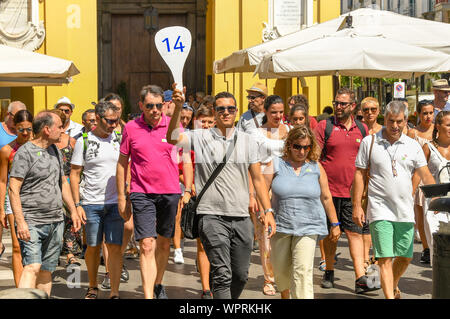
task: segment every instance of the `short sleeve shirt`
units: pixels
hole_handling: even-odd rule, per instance
[[[346,198],[350,198],[350,190],[356,169],[355,165],[355,161],[363,136],[360,130],[353,119],[350,129],[348,129],[343,125],[336,121],[335,117],[333,117],[333,129],[327,141],[326,150],[326,156],[320,161],[327,175],[329,184],[330,191],[333,197]],[[324,140],[325,136],[326,120],[322,120],[314,130],[317,141],[322,149],[324,148]],[[367,135],[368,135],[367,125],[363,124]]]
[[[254,120],[258,123],[259,127],[262,125],[262,121],[265,114],[264,112],[254,113],[255,115],[254,117],[251,111],[252,110],[249,110],[244,113],[243,113],[238,122],[236,126],[236,128],[244,132],[249,133],[258,128],[257,127]]]
[[[167,143],[166,136],[170,118],[163,114],[160,122],[156,127],[151,127],[146,123],[142,114],[140,118],[129,122],[125,125],[122,134],[122,140],[120,148],[120,153],[131,157],[131,181],[130,192],[152,194],[180,194],[178,163],[178,151],[177,147]]]
[[[105,138],[101,138],[89,131],[87,138],[87,145],[85,158],[83,158],[85,140],[81,137],[77,140],[71,160],[71,164],[83,167],[84,184],[83,188],[81,202],[84,205],[97,205],[113,204],[117,203],[116,167],[119,156],[119,152],[120,144],[118,136],[116,132]]]
[[[184,133],[187,137],[190,144],[190,148],[194,150],[195,154],[195,182],[197,195],[199,194],[216,167],[222,161],[229,146],[234,141],[234,134],[238,134],[235,147],[225,166],[209,188],[206,191],[201,200],[197,209],[198,214],[220,215],[224,216],[241,217],[248,217],[249,191],[248,173],[249,165],[260,162],[259,154],[257,144],[252,136],[236,129],[231,136],[226,138],[222,135],[218,129],[213,128],[206,130],[193,130]]]
[[[20,198],[25,221],[30,225],[35,225],[48,224],[63,221],[63,209],[62,195],[60,185],[60,179],[64,174],[61,163],[62,154],[55,147],[51,146],[46,149],[37,146],[31,142],[27,142],[16,151],[9,176],[23,179],[23,183],[20,192]]]
[[[368,201],[367,216],[370,223],[379,220],[386,220],[396,222],[410,222],[414,223],[414,205],[412,191],[412,177],[414,170],[427,165],[424,153],[418,142],[403,134],[398,141],[391,145],[382,135],[383,129],[376,134],[371,156],[370,177],[368,186]],[[356,167],[364,169],[368,167],[369,150],[372,137],[367,135],[363,140],[356,159]],[[395,161],[395,170],[398,176],[394,176],[393,161]]]

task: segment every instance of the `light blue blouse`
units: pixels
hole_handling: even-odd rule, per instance
[[[273,161],[274,167],[274,177],[272,183],[272,206],[275,212],[275,219],[277,227],[277,232],[298,236],[313,235],[319,235],[319,239],[329,234],[328,233],[325,211],[320,199],[321,191],[319,181],[320,173],[320,169],[317,162],[307,162],[302,167],[299,176],[296,175],[293,168],[290,164],[279,157],[274,157]]]

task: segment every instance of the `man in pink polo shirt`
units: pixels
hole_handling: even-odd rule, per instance
[[[170,240],[174,236],[175,220],[180,195],[179,176],[177,156],[178,152],[176,147],[166,142],[166,135],[170,119],[162,112],[164,96],[164,92],[159,86],[149,85],[142,88],[140,96],[139,106],[142,112],[141,118],[128,122],[124,127],[116,176],[117,183],[119,212],[125,220],[129,219],[125,209],[128,197],[125,192],[126,187],[125,182],[128,163],[131,157],[131,181],[129,198],[132,204],[135,235],[135,239],[139,241],[141,255],[140,262],[143,289],[145,298],[168,299],[164,287],[161,283],[168,260],[170,251]],[[192,171],[192,163],[184,164],[186,187],[183,200],[189,201],[193,176]]]
[[[320,161],[327,174],[330,189],[338,217],[340,227],[348,239],[350,252],[353,262],[355,274],[355,292],[359,293],[374,290],[373,284],[366,275],[364,264],[365,244],[363,235],[369,236],[369,228],[367,223],[360,227],[353,222],[352,215],[352,204],[350,191],[356,169],[355,162],[362,139],[368,134],[367,126],[353,118],[352,114],[356,106],[355,93],[347,88],[342,88],[337,91],[333,104],[335,116],[319,122],[315,130],[317,140],[322,149],[322,156]],[[336,252],[337,244],[325,238],[323,243],[325,252],[326,268],[321,287],[326,288],[334,288],[334,257]],[[328,222],[329,226],[337,226]]]

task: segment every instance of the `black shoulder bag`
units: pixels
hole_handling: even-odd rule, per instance
[[[191,198],[187,204],[185,204],[182,210],[180,225],[185,237],[189,239],[194,239],[199,237],[198,228],[198,216],[196,211],[200,201],[202,197],[214,180],[219,174],[224,167],[228,158],[230,157],[236,144],[238,132],[236,130],[233,142],[228,148],[227,152],[222,161],[214,170],[198,196]]]

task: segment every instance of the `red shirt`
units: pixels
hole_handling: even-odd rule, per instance
[[[311,130],[313,130],[317,127],[318,123],[316,119],[312,116],[309,116],[309,121]]]
[[[363,137],[353,118],[351,127],[348,131],[345,126],[336,122],[335,117],[332,117],[333,123],[333,129],[327,142],[325,158],[320,161],[326,172],[328,179],[330,191],[333,197],[350,198],[350,190],[356,169],[355,162],[359,147]],[[323,148],[326,123],[326,120],[322,120],[318,124],[314,132],[320,147]],[[366,131],[366,135],[368,135],[368,130],[366,124],[363,124]]]

